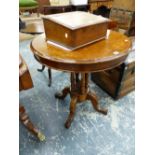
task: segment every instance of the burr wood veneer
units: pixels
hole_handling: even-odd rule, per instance
[[[71,72],[71,76],[70,80],[71,82],[71,86],[64,88],[62,92],[55,95],[56,98],[64,99],[68,93],[71,97],[70,112],[67,120],[65,124],[66,128],[69,128],[74,117],[75,112],[77,103],[87,100],[90,100],[95,110],[103,114],[107,114],[107,109],[100,109],[98,106],[97,96],[89,89],[89,73],[94,72],[102,71],[117,66],[123,62],[126,58],[129,52],[129,48],[131,47],[131,42],[129,38],[122,34],[118,32],[110,31],[108,30],[105,40],[102,40],[86,46],[77,50],[73,51],[67,51],[56,46],[48,44],[45,39],[45,35],[41,35],[35,38],[31,43],[31,49],[39,62],[42,64],[55,69],[60,70]]]
[[[72,50],[73,50],[91,43],[104,38],[106,34],[108,26],[109,19],[104,18],[100,16],[94,15],[90,13],[79,11],[74,11],[76,12],[63,13],[51,15],[49,15],[43,18],[44,26],[47,41],[48,40],[54,42],[58,44],[66,47]]]

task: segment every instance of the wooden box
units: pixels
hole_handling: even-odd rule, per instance
[[[92,73],[91,78],[93,82],[94,82],[105,91],[112,97],[115,99],[119,99],[119,98],[124,96],[128,93],[134,90],[135,88],[135,68],[134,53],[134,49],[129,55],[126,61],[121,65],[113,69],[101,72],[96,73]]]
[[[79,11],[75,11],[73,12],[63,13],[51,15],[49,15],[43,18],[46,40],[50,41],[51,43],[55,43],[70,50],[73,50],[81,47],[91,43],[102,39],[105,38],[109,21],[109,19],[94,15],[90,13]]]

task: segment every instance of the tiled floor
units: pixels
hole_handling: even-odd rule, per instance
[[[32,77],[34,84],[34,88],[30,90],[20,93],[20,101],[25,107],[31,119],[34,123],[46,136],[46,142],[40,142],[20,124],[20,155],[134,155],[135,145],[134,134],[134,116],[135,118],[134,109],[134,92],[130,93],[125,97],[117,101],[115,101],[104,92],[97,86],[91,81],[90,88],[96,92],[99,98],[100,105],[108,108],[109,112],[107,116],[105,116],[94,111],[90,103],[85,101],[86,104],[78,104],[76,114],[74,121],[69,129],[64,128],[64,123],[67,117],[69,110],[69,102],[70,98],[69,96],[63,101],[58,100],[54,98],[55,91],[61,90],[65,86],[69,84],[69,74],[67,73],[53,70],[53,82],[51,87],[47,87],[48,83],[47,69],[42,74],[36,70],[42,66],[35,61],[29,47],[30,40],[20,42],[20,46],[19,50],[27,63],[29,67]]]

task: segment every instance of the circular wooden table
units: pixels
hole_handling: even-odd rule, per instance
[[[97,96],[89,89],[88,80],[89,73],[101,71],[109,69],[117,66],[124,62],[128,54],[132,44],[130,39],[126,36],[118,32],[108,30],[107,32],[106,39],[99,41],[81,48],[74,51],[68,51],[53,45],[47,43],[44,34],[34,38],[30,45],[33,52],[38,61],[42,64],[47,66],[58,70],[67,71],[71,73],[70,82],[71,80],[71,86],[65,87],[61,93],[56,93],[55,97],[60,99],[64,99],[69,92],[71,97],[70,108],[70,112],[65,124],[65,128],[69,128],[74,117],[75,112],[77,103],[87,100],[90,100],[95,110],[101,113],[106,115],[108,110],[104,108],[100,109],[98,106]]]

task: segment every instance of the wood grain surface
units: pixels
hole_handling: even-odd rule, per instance
[[[129,48],[131,47],[131,40],[126,36],[118,32],[117,32],[109,30],[107,32],[106,39],[96,42],[74,51],[68,51],[56,46],[47,43],[45,39],[45,35],[43,34],[33,39],[31,43],[31,48],[33,52],[38,58],[38,59],[41,63],[46,65],[49,67],[62,70],[69,71],[90,72],[100,71],[103,70],[111,68],[118,65],[124,61],[129,52]]]

